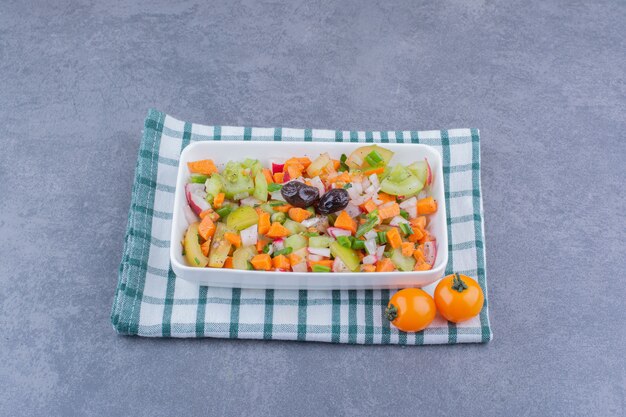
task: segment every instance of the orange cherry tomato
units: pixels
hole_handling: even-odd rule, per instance
[[[436,307],[432,297],[423,290],[414,288],[408,288],[399,291],[393,295],[385,312],[386,317],[395,326],[399,329],[406,332],[416,332],[424,329],[432,322],[436,314]]]
[[[440,314],[449,321],[456,323],[468,320],[480,313],[484,303],[484,295],[482,289],[476,281],[468,276],[456,273],[445,277],[440,281],[435,290],[434,295],[435,303]]]

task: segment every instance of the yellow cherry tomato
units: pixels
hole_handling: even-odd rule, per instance
[[[386,317],[395,326],[399,329],[406,332],[416,332],[424,329],[432,322],[436,314],[436,307],[432,297],[423,290],[414,288],[408,288],[399,291],[393,295],[385,312]]]
[[[457,323],[471,319],[480,313],[484,303],[484,295],[482,289],[476,281],[468,276],[456,273],[445,277],[440,281],[435,290],[434,295],[435,303],[440,314],[449,321]]]

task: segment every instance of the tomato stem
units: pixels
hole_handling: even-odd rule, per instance
[[[398,314],[398,310],[396,306],[392,304],[388,304],[390,305],[386,308],[384,313],[386,318],[390,321],[394,321],[397,318]]]
[[[455,273],[454,276],[452,286],[451,288],[461,293],[468,288],[467,284],[463,281],[458,273]]]

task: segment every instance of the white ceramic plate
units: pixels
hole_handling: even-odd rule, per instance
[[[253,141],[249,142],[205,141],[191,144],[184,149],[180,158],[174,204],[170,251],[171,265],[178,278],[208,286],[243,288],[302,289],[360,289],[421,287],[432,283],[442,277],[448,260],[448,248],[446,214],[441,156],[436,150],[428,146],[419,144],[378,144],[395,152],[391,164],[398,163],[407,164],[427,158],[433,171],[434,181],[431,187],[431,194],[438,202],[438,212],[431,216],[428,231],[437,238],[437,258],[433,269],[426,271],[365,273],[310,273],[252,271],[212,268],[199,268],[187,266],[182,254],[181,241],[188,225],[182,208],[187,204],[184,188],[190,174],[186,162],[204,159],[212,159],[221,170],[228,161],[249,158],[259,159],[266,168],[271,161],[281,162],[293,156],[307,156],[313,159],[326,151],[337,160],[343,152],[348,155],[355,149],[366,144],[360,143],[272,142]]]

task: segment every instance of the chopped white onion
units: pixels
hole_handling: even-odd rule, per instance
[[[380,245],[382,246],[378,246],[376,250],[376,255],[378,259],[382,259],[384,255],[385,247],[384,245]]]
[[[378,188],[380,185],[378,177],[376,174],[371,174],[369,177],[369,179],[373,187]]]
[[[371,255],[375,254],[376,252],[376,243],[374,239],[370,239],[365,241],[365,248],[368,254]]]
[[[304,262],[301,262],[292,266],[292,271],[295,272],[307,272],[308,270],[307,262],[306,261],[302,261]]]
[[[337,257],[334,261],[333,264],[333,272],[350,272],[348,268],[342,260],[341,262],[341,259]]]
[[[325,191],[325,187],[319,176],[316,176],[310,180],[313,187],[315,187],[319,190],[320,196],[324,194],[326,190]]]
[[[398,226],[402,223],[409,223],[409,221],[404,218],[400,216],[396,216],[392,218],[389,224],[389,225],[394,226]]]
[[[369,265],[373,264],[377,262],[377,258],[376,255],[368,255],[363,258],[362,263],[365,265]]]
[[[351,236],[352,232],[351,231],[335,227],[330,227],[326,230],[331,237],[336,238],[340,236]]]
[[[309,254],[308,257],[309,260],[312,261],[319,261],[323,260],[323,256],[313,254]]]
[[[361,211],[359,207],[351,203],[348,203],[348,204],[345,209],[345,210],[349,216],[353,218],[357,216],[361,213]]]
[[[186,184],[186,190],[187,190],[192,193],[199,192],[199,191],[205,194],[206,195],[205,189],[205,185],[201,183],[190,183]]]
[[[362,187],[363,189],[367,189],[370,185],[370,182],[368,178],[364,178],[362,181]]]
[[[365,193],[369,195],[372,195],[377,192],[376,187],[375,187],[372,185],[371,185],[365,189]]]
[[[301,224],[306,227],[313,227],[319,224],[322,220],[322,218],[318,216],[317,216],[302,221]]]
[[[373,230],[371,230],[369,231],[363,235],[366,240],[376,239],[377,233]]]
[[[248,197],[241,200],[240,203],[243,206],[253,206],[257,205],[261,203],[261,201],[253,197]]]
[[[248,192],[243,192],[241,193],[235,194],[233,197],[234,200],[241,200],[246,198],[250,195],[249,194]]]
[[[428,192],[426,190],[422,190],[417,196],[418,201],[420,199],[422,199],[428,197]]]
[[[415,197],[411,197],[411,198],[405,200],[401,203],[399,204],[400,208],[405,209],[406,211],[406,209],[417,205],[417,200]]]
[[[307,249],[310,255],[316,255],[324,257],[330,257],[330,249],[328,248],[316,248],[308,247]]]
[[[382,204],[382,200],[381,200],[377,197],[377,193],[372,199],[372,201],[377,205],[378,205]]]
[[[271,193],[270,192],[271,198],[272,200],[276,200],[285,201],[284,197],[282,195],[280,190],[276,191],[275,191]]]
[[[361,183],[359,182],[352,182],[353,186],[349,189],[347,190],[353,189],[359,195],[363,193],[363,187]]]
[[[248,246],[257,244],[258,232],[258,228],[257,223],[253,225],[240,231],[241,243],[244,246]]]

